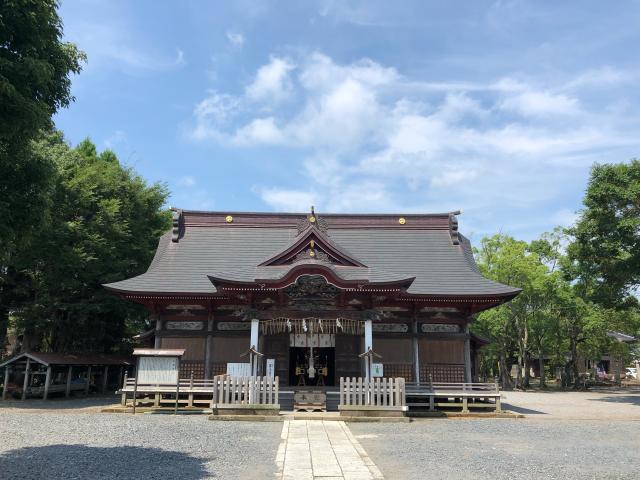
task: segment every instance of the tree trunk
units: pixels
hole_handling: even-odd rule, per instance
[[[544,362],[543,353],[541,349],[539,349],[538,352],[539,373],[539,382],[540,388],[546,388],[546,382],[544,368]]]
[[[526,388],[530,388],[530,357],[529,353],[525,351],[524,358],[524,369],[523,388],[528,389]]]
[[[512,389],[513,387],[512,381],[504,353],[501,352],[499,356],[499,367],[501,383],[501,389]]]
[[[7,349],[7,344],[8,322],[8,313],[9,313],[8,309],[4,307],[0,307],[0,359],[4,357]]]

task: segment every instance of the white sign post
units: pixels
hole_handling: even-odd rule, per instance
[[[273,379],[275,378],[275,359],[267,359],[266,362],[266,376]]]

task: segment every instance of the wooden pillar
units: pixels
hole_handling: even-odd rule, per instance
[[[86,381],[85,388],[85,392],[84,390],[85,395],[88,395],[91,382],[91,379],[92,367],[90,364],[87,368]]]
[[[413,325],[412,347],[413,353],[414,376],[416,383],[420,385],[420,376],[419,353],[419,346],[417,334],[418,332],[418,322],[414,320]]]
[[[364,347],[365,353],[372,350],[372,342],[373,344],[372,335],[372,320],[365,320],[364,329]],[[365,378],[369,379],[371,372],[371,364],[373,359],[371,354],[370,355],[365,356]]]
[[[257,351],[258,347],[259,333],[259,319],[251,319],[250,349],[254,349]],[[258,358],[253,358],[258,356],[252,353],[250,354],[251,374],[253,376],[258,376]]]
[[[27,358],[27,361],[25,369],[25,374],[24,378],[22,396],[22,400],[25,400],[29,383],[30,358]]]
[[[103,372],[102,387],[101,391],[104,395],[108,386],[108,376],[109,366],[105,364]]]
[[[72,374],[73,366],[69,364],[68,368],[66,385],[65,396],[68,397],[70,396],[71,386]]]
[[[213,333],[214,321],[212,313],[209,313],[209,317],[207,325],[207,334],[205,342],[205,371],[204,375],[207,380],[211,378],[212,368],[212,338]]]
[[[467,323],[465,326],[464,357],[464,361],[465,363],[464,368],[464,372],[465,382],[471,382],[473,381],[471,373],[471,358],[470,337],[469,326]]]
[[[127,395],[125,389],[127,385],[127,373],[125,372],[123,380],[122,388],[121,392],[121,402],[122,406],[126,406],[126,401]],[[122,372],[122,368],[121,366],[121,370]]]
[[[155,349],[161,348],[161,339],[160,335],[163,325],[162,319],[161,319],[159,314],[155,314],[156,324],[155,331],[154,348],[157,348]]]
[[[2,400],[5,400],[8,389],[9,375],[9,367],[8,364],[5,368],[4,382],[3,387]]]
[[[45,380],[45,384],[44,389],[43,398],[45,401],[48,397],[49,390],[50,384],[51,379],[52,367],[50,364],[47,368]]]

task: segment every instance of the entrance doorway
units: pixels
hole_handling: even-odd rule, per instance
[[[290,347],[289,356],[289,386],[334,386],[335,382],[335,347],[316,347],[312,348],[308,347]],[[310,376],[310,366],[313,365],[314,373]],[[313,360],[310,358],[313,354]]]

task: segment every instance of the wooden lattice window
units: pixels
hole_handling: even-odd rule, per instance
[[[394,378],[401,377],[408,381],[412,381],[414,374],[414,366],[410,363],[383,363],[383,371],[384,377],[390,378]]]
[[[422,381],[429,381],[430,377],[433,382],[464,382],[464,365],[454,364],[429,364],[420,366],[420,376]]]
[[[204,379],[205,373],[205,366],[203,362],[182,361],[180,364],[180,379],[189,379],[193,372],[193,379]]]

